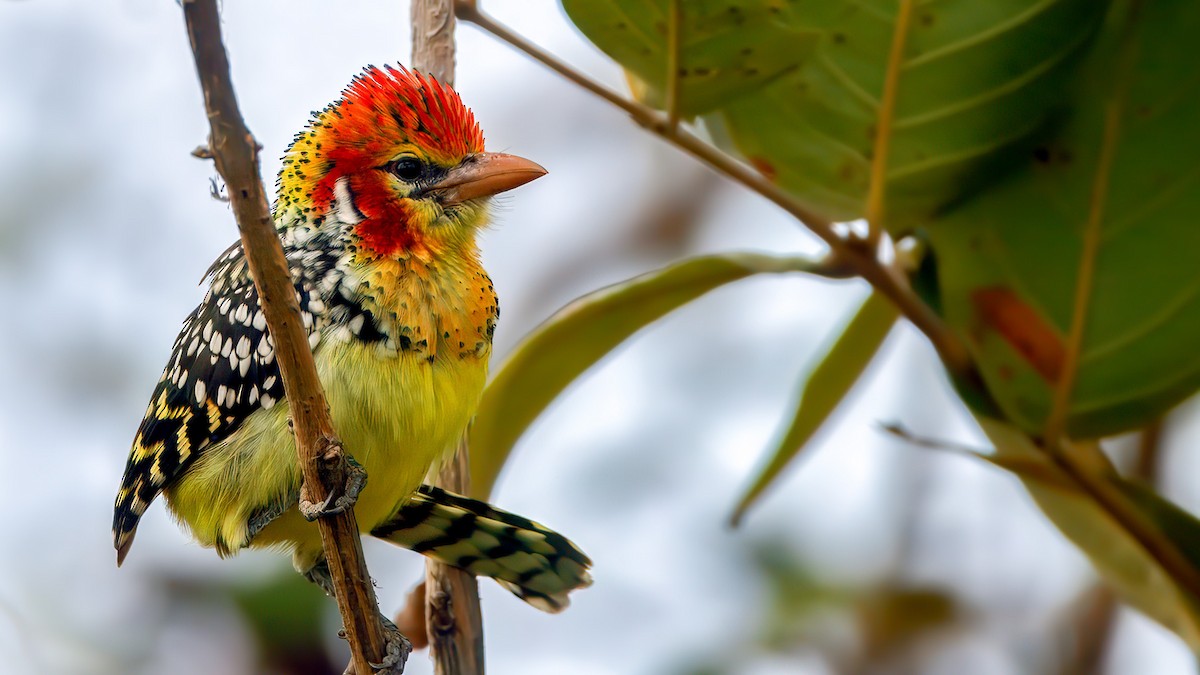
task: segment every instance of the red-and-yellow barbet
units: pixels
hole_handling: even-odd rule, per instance
[[[369,478],[354,507],[362,531],[497,581],[537,608],[554,612],[566,607],[570,590],[589,585],[589,559],[565,537],[537,523],[422,483],[453,451],[480,401],[499,310],[493,286],[480,261],[475,235],[487,222],[490,197],[543,176],[540,165],[512,155],[485,152],[481,130],[454,90],[404,68],[368,68],[294,139],[283,160],[274,215],[332,417],[347,449]],[[329,591],[329,578],[317,527],[297,509],[301,477],[273,346],[240,243],[234,245],[211,265],[209,293],[184,322],[133,443],[115,506],[113,530],[119,565],[130,549],[140,517],[161,492],[173,514],[201,544],[225,556],[250,546],[290,549],[296,569]]]

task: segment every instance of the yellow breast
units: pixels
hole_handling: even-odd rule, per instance
[[[322,353],[318,363],[334,421],[348,451],[368,472],[368,484],[356,507],[360,528],[367,530],[382,522],[452,451],[477,408],[487,373],[487,353],[465,357],[447,354],[429,358],[407,351],[392,359],[380,359],[373,347],[349,344]]]
[[[375,347],[354,342],[317,349],[316,359],[334,422],[347,451],[365,468],[369,479],[355,508],[360,529],[367,531],[382,522],[451,452],[476,409],[487,376],[487,357],[429,359],[407,353],[381,360]],[[267,503],[287,503],[298,493],[300,478],[293,438],[287,426],[287,406],[282,404],[253,415],[226,441],[207,449],[198,461],[167,492],[170,505],[202,544],[233,552],[250,543],[246,524]],[[251,543],[255,546],[320,544],[316,529],[293,510],[268,525]]]
[[[364,343],[337,329],[326,331],[313,354],[335,425],[346,449],[367,472],[368,480],[355,508],[360,529],[366,532],[384,521],[450,454],[476,410],[486,380],[492,333],[498,311],[489,280],[480,268],[433,276],[441,282],[431,286],[427,276],[409,274],[397,279],[372,278],[371,288],[387,290],[363,302],[393,339],[390,346],[380,342]],[[284,546],[295,550],[297,563],[320,553],[317,526],[303,520],[294,508],[270,523],[251,540],[247,523],[268,504],[291,504],[299,493],[300,477],[293,438],[287,424],[287,406],[282,404],[254,413],[227,440],[209,448],[166,494],[171,508],[201,543],[229,553],[245,546]]]

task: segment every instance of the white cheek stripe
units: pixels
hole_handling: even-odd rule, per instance
[[[339,221],[351,225],[359,223],[365,219],[364,215],[359,211],[354,202],[354,196],[348,184],[348,178],[344,176],[337,179],[335,183],[334,194],[335,198],[334,209]]]

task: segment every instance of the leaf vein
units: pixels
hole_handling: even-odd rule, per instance
[[[905,64],[905,68],[914,68],[922,66],[934,61],[942,59],[1020,27],[1036,18],[1047,11],[1054,5],[1059,4],[1062,0],[1042,0],[1042,2],[1032,5],[1022,12],[1013,16],[1007,21],[993,25],[984,30],[936,49],[931,50],[911,59]]]

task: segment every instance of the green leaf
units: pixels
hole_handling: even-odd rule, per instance
[[[486,498],[512,448],[526,429],[567,386],[631,335],[673,310],[722,285],[757,274],[813,271],[821,265],[812,259],[745,253],[730,253],[690,259],[583,296],[567,305],[529,335],[503,363],[485,390],[470,433],[472,493]]]
[[[1086,554],[1100,573],[1126,601],[1176,633],[1195,650],[1200,650],[1200,599],[1186,588],[1186,581],[1175,577],[1162,561],[1164,554],[1174,556],[1200,571],[1200,521],[1144,487],[1114,475],[1103,478],[1115,484],[1114,494],[1126,496],[1122,507],[1137,515],[1137,524],[1133,526],[1117,518],[1074,478],[1057,465],[1021,431],[1007,424],[979,418],[982,427],[997,448],[994,456],[975,455],[1016,473],[1039,507],[1061,532]]]
[[[757,478],[740,501],[731,517],[731,523],[736,526],[748,510],[791,461],[797,457],[845,398],[876,354],[900,315],[892,303],[877,293],[871,293],[835,342],[808,376],[800,391],[792,420]]]
[[[833,220],[852,220],[864,214],[881,99],[899,3],[894,0],[688,0],[682,3],[684,44],[680,90],[686,113],[703,112],[727,131],[732,146],[762,172],[805,201],[810,208]],[[886,177],[887,225],[894,231],[905,230],[977,191],[1032,151],[1034,135],[1044,131],[1066,99],[1069,83],[1109,4],[1102,0],[945,0],[917,4],[900,67]],[[665,87],[667,0],[562,0],[569,17],[590,40],[657,91]]]
[[[803,57],[814,48],[818,34],[778,20],[776,3],[759,0],[736,2],[715,2],[711,0],[688,0],[681,3],[679,78],[679,112],[687,117],[712,110],[734,97],[759,88],[787,71],[798,67]],[[667,78],[668,0],[563,0],[563,6],[571,20],[603,50],[633,73],[648,89],[642,98],[660,108],[664,103]]]
[[[1200,64],[1192,56],[1192,44],[1200,30],[1200,3],[1164,0],[1156,2],[1124,2],[1114,9],[1077,85],[1076,105],[1057,131],[1008,178],[933,222],[927,229],[939,263],[939,283],[947,323],[964,337],[994,398],[1008,419],[1028,432],[1042,434],[1052,405],[1055,387],[1067,366],[1068,340],[1088,218],[1098,223],[1099,240],[1075,383],[1067,414],[1067,430],[1073,437],[1096,437],[1138,428],[1200,388],[1200,282],[1195,261],[1200,242],[1200,124]],[[1111,170],[1104,170],[1103,153],[1113,153]]]

